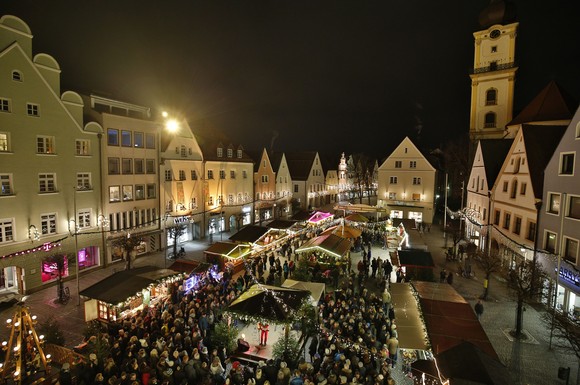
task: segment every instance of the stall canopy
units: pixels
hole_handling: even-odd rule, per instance
[[[326,234],[313,238],[306,242],[295,251],[298,253],[310,251],[318,251],[338,257],[342,257],[350,250],[351,244],[350,240],[334,234]]]
[[[350,226],[340,225],[330,227],[320,234],[323,235],[330,234],[334,234],[344,238],[355,239],[361,236],[362,232],[363,231]]]
[[[355,222],[361,222],[365,223],[369,221],[369,219],[363,215],[358,213],[354,213],[345,217],[345,220]]]
[[[445,351],[465,341],[471,342],[492,358],[498,360],[498,356],[476,316],[470,304],[458,294],[451,285],[431,282],[416,281],[412,283],[418,294],[423,315],[434,353],[437,354]]]
[[[292,220],[304,222],[308,220],[313,214],[313,212],[311,212],[300,210],[302,211],[299,211],[292,216]]]
[[[212,265],[211,263],[202,262],[193,260],[183,260],[179,259],[174,262],[168,269],[188,274],[199,274],[207,272]]]
[[[308,291],[310,294],[310,300],[313,305],[317,305],[325,291],[325,283],[309,282],[299,281],[291,279],[287,279],[282,283],[282,287]]]
[[[511,383],[510,375],[506,367],[497,360],[489,356],[475,345],[469,342],[463,342],[458,345],[435,356],[441,377],[449,379],[451,385],[473,385],[480,384],[507,385]],[[431,377],[438,378],[438,371],[434,361],[428,360],[419,360],[412,364],[412,371],[415,376],[420,378],[423,372]]]
[[[251,252],[251,247],[248,245],[234,243],[228,242],[216,242],[203,252],[203,253],[219,256],[224,256],[235,259],[241,258]]]
[[[267,224],[268,229],[269,228],[283,230],[287,230],[292,228],[292,227],[296,225],[297,221],[293,220],[287,220],[277,219]]]
[[[247,225],[233,235],[229,237],[230,240],[235,242],[242,243],[254,243],[258,241],[265,233],[269,231],[268,227],[253,225]]]
[[[381,213],[385,213],[388,211],[384,208],[375,206],[371,206],[366,204],[354,204],[341,202],[333,208],[336,210],[343,210],[346,212],[360,213],[362,212]]]
[[[400,266],[412,267],[421,268],[428,268],[432,269],[435,267],[431,253],[426,251],[420,250],[407,249],[398,251],[398,254]]]
[[[392,303],[395,312],[399,343],[399,347],[403,349],[408,349],[427,350],[428,347],[425,333],[425,326],[421,320],[420,316],[421,312],[418,303],[413,294],[412,287],[407,283],[391,283],[390,288]]]
[[[308,219],[308,222],[311,223],[316,224],[327,219],[331,219],[333,216],[333,214],[327,212],[317,211]]]
[[[128,298],[145,289],[151,286],[159,283],[164,279],[173,276],[181,274],[181,273],[168,269],[160,269],[154,266],[145,266],[136,269],[120,271],[81,291],[80,295],[114,305],[123,302]]]
[[[310,295],[309,291],[258,284],[254,284],[243,293],[229,305],[227,311],[233,313],[266,320],[273,322],[284,323],[292,320],[296,312],[302,305],[304,301]]]

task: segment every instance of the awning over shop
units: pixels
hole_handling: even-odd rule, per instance
[[[399,343],[399,347],[403,349],[410,349],[427,350],[427,339],[425,326],[421,320],[421,313],[418,302],[413,294],[413,290],[409,283],[391,283],[390,288],[392,303],[394,307]]]
[[[295,251],[299,253],[310,251],[318,251],[338,257],[342,257],[350,250],[351,244],[350,240],[334,234],[326,234],[328,235],[323,235],[313,238],[306,242]]]
[[[237,259],[243,257],[251,252],[251,246],[244,244],[240,244],[228,242],[216,242],[203,252],[206,254],[209,254],[219,256],[224,256],[230,258]]]
[[[419,296],[423,316],[434,354],[437,354],[447,350],[465,341],[469,341],[493,358],[499,360],[498,356],[476,316],[470,304],[458,294],[452,286],[444,283],[418,281],[412,283]]]
[[[291,279],[287,279],[282,283],[282,287],[290,288],[294,289],[303,290],[310,292],[311,302],[316,306],[320,300],[320,299],[325,291],[325,283],[309,282],[299,281]]]
[[[435,267],[431,253],[426,251],[420,250],[416,250],[408,249],[406,250],[399,250],[398,254],[400,266],[412,267],[423,268],[428,268],[432,269]]]
[[[124,302],[128,298],[143,290],[148,288],[152,285],[159,283],[164,279],[181,274],[181,273],[168,269],[160,269],[154,266],[145,266],[137,269],[120,271],[81,291],[80,295],[114,305]]]
[[[254,243],[258,241],[265,233],[269,231],[268,227],[253,225],[247,225],[240,230],[229,238],[231,241],[245,243]]]

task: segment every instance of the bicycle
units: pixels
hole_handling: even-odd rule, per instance
[[[57,291],[58,299],[57,297],[57,302],[58,302],[62,304],[67,304],[71,297],[69,287],[65,287],[61,289],[60,286]]]

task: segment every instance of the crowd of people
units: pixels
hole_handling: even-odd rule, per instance
[[[384,282],[377,293],[372,293],[362,285],[356,285],[356,274],[344,275],[340,287],[336,283],[334,292],[321,299],[318,310],[320,328],[318,333],[310,338],[307,347],[308,354],[299,359],[270,359],[254,363],[229,357],[225,346],[219,345],[213,337],[217,323],[224,322],[222,311],[248,287],[256,282],[267,282],[270,275],[282,280],[291,274],[291,258],[297,245],[291,242],[280,254],[286,260],[282,263],[277,255],[256,259],[243,274],[235,278],[225,273],[220,282],[208,275],[197,291],[184,292],[178,284],[170,287],[170,295],[153,305],[147,306],[131,316],[109,325],[108,329],[87,339],[87,360],[79,360],[71,366],[62,368],[61,385],[68,385],[69,379],[76,379],[77,385],[194,385],[198,384],[219,385],[290,385],[363,384],[394,385],[390,374],[398,359],[397,331],[386,278],[393,267],[382,261],[379,269],[379,258],[371,259],[370,247],[363,260],[369,268],[358,274]]]

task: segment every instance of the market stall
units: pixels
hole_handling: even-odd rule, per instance
[[[244,262],[251,254],[252,248],[249,244],[225,242],[216,242],[204,251],[206,262],[208,263],[217,265],[220,271],[224,271],[226,268],[234,274],[245,269]]]
[[[81,291],[80,295],[89,299],[85,303],[85,321],[90,321],[96,319],[106,322],[110,322],[127,317],[146,306],[153,305],[170,294],[169,289],[172,284],[183,279],[185,274],[168,269],[160,269],[154,266],[146,266],[135,269],[120,271]]]
[[[325,283],[309,282],[299,281],[291,279],[287,279],[282,283],[282,287],[290,288],[294,289],[303,290],[310,292],[310,301],[313,305],[317,306],[320,300],[325,292]]]
[[[399,264],[405,276],[408,280],[417,280],[432,281],[434,277],[433,270],[435,266],[431,253],[427,251],[410,249],[398,250],[397,253]]]
[[[343,264],[349,263],[350,256],[351,240],[335,234],[331,233],[312,238],[306,242],[296,250],[296,254],[302,254],[308,263],[313,265],[317,263],[320,264],[323,269],[328,268],[332,265],[336,265],[339,266]]]

